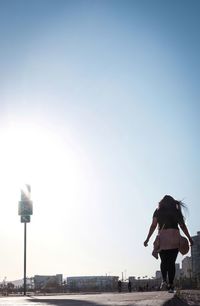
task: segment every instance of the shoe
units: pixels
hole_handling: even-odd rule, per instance
[[[174,293],[175,291],[174,292],[174,287],[173,286],[169,286],[168,289],[168,293]]]
[[[160,286],[160,290],[164,291],[167,290],[168,286],[166,281],[162,281],[161,285]]]

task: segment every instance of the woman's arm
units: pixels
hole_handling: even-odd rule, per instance
[[[149,230],[146,240],[145,239],[144,244],[145,248],[148,244],[148,242],[149,240],[156,228],[158,223],[157,220],[157,218],[155,217],[153,217],[152,223],[149,229]]]
[[[180,227],[188,239],[190,243],[191,247],[193,245],[193,241],[190,235],[187,227],[185,223],[179,224],[180,226]]]

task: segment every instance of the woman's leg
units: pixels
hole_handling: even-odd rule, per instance
[[[175,277],[176,269],[175,264],[178,253],[178,249],[170,249],[172,250],[168,250],[168,269],[167,267],[168,273],[169,284],[172,288],[173,286],[174,279]]]
[[[167,280],[168,264],[167,260],[168,262],[167,250],[162,250],[162,252],[161,250],[159,254],[160,256],[161,262],[160,267],[162,276],[163,282],[166,282]]]

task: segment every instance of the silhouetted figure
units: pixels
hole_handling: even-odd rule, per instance
[[[120,279],[118,282],[118,292],[121,292],[122,288],[122,283]]]
[[[132,290],[132,285],[130,280],[129,279],[128,286],[128,291],[131,292]]]
[[[175,263],[179,250],[180,240],[179,225],[182,230],[187,237],[191,245],[194,243],[189,233],[186,225],[184,219],[182,212],[182,208],[185,208],[185,206],[182,202],[175,199],[169,195],[165,195],[159,203],[158,207],[155,211],[153,215],[153,219],[146,239],[144,242],[144,246],[146,247],[151,236],[158,225],[158,239],[155,240],[154,245],[157,245],[157,252],[160,256],[161,262],[160,266],[162,275],[162,282],[160,288],[161,290],[168,289],[172,294],[174,291],[174,286],[173,284],[175,276]],[[155,249],[151,255],[155,256]]]

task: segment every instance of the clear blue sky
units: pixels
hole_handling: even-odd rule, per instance
[[[188,207],[187,222],[192,236],[200,229],[199,218],[200,144],[199,140],[200,92],[199,76],[200,66],[200,2],[196,0],[150,1],[145,0],[123,1],[96,1],[38,0],[30,1],[0,0],[0,138],[1,144],[0,175],[1,189],[0,193],[1,207],[0,227],[1,249],[1,277],[6,276],[10,279],[21,278],[23,274],[23,227],[17,215],[17,203],[19,199],[19,182],[31,183],[34,203],[34,214],[28,227],[28,258],[27,275],[62,273],[67,276],[80,275],[120,275],[123,271],[129,276],[152,276],[160,264],[151,256],[151,243],[147,250],[143,246],[153,213],[159,200],[167,193],[178,199],[183,199]]]

